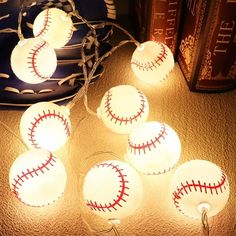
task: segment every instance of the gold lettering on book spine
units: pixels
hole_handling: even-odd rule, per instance
[[[195,17],[196,8],[196,4],[197,0],[188,0],[187,2],[187,6],[193,17],[194,15]]]
[[[210,49],[211,44],[213,35],[218,23],[219,13],[219,8],[221,0],[216,0],[214,10],[213,8],[213,12],[211,26],[210,30],[208,34],[208,39],[205,46],[205,51],[208,52],[204,54],[203,57],[202,63],[200,68],[199,77],[198,81],[203,80],[208,80],[212,79],[212,75],[210,73],[209,75],[210,70],[212,74],[212,63],[211,64],[211,69],[208,68],[210,64],[209,62],[211,61],[212,62],[212,54],[209,49]],[[208,70],[208,73],[206,73],[207,72]]]
[[[216,54],[222,54],[220,53],[226,54],[228,48],[228,44],[230,43],[235,24],[235,21],[229,21],[221,20],[221,22],[218,33],[217,38],[217,40],[214,48],[213,55],[216,56]]]
[[[178,10],[180,9],[180,1],[176,0],[162,0],[164,1],[159,0],[157,1],[153,1],[152,9],[152,13],[154,17],[151,18],[151,26],[150,39],[152,40],[159,41],[164,43],[170,48],[173,53],[175,53],[176,48],[177,36],[177,31],[176,33],[179,14]]]
[[[201,73],[200,80],[202,79],[206,80],[210,80],[211,79],[212,69],[212,64],[211,53],[208,49],[204,59],[204,66],[202,68]]]
[[[193,49],[194,51],[195,40],[193,36],[191,35],[189,35],[189,36],[185,38],[185,39],[181,41],[180,50],[181,53],[183,57],[187,67],[190,72],[190,67],[192,55]]]
[[[202,29],[203,19],[207,2],[207,0],[198,0],[194,6],[195,11],[194,16],[191,11],[190,13],[192,16],[194,21],[192,26],[194,29],[193,33],[188,35],[182,40],[181,41],[180,50],[181,57],[178,58],[180,58],[179,62],[187,80],[190,81],[192,76],[194,72],[193,71],[194,60],[196,59],[196,53],[198,49],[199,45],[199,41],[201,29]]]
[[[223,76],[223,75],[220,71],[217,75],[213,77],[212,74],[212,60],[217,56],[221,57],[222,55],[227,53],[228,45],[230,41],[234,42],[234,38],[232,41],[232,35],[235,25],[235,21],[228,21],[221,19],[219,19],[221,8],[221,2],[222,1],[218,0],[215,3],[215,7],[213,11],[214,12],[212,17],[211,28],[208,35],[208,39],[204,50],[210,53],[205,53],[202,62],[199,75],[199,81],[204,80],[222,80],[222,77],[224,80],[229,79],[235,79],[235,73],[233,77],[233,72],[235,69],[235,65],[233,65],[229,72],[228,76]],[[211,51],[213,52],[210,52],[210,51],[212,40],[215,31],[218,26],[218,31],[216,40]],[[211,72],[211,74],[208,73]]]

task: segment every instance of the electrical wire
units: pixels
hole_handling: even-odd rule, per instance
[[[202,217],[201,217],[203,232],[204,236],[209,236],[209,226],[208,222],[207,209],[203,209],[202,213]]]
[[[22,14],[24,7],[24,1],[21,1],[20,6],[20,11],[18,17],[18,26],[17,30],[18,36],[20,41],[24,40],[24,35],[23,37],[21,26],[22,22],[22,18],[23,14]]]

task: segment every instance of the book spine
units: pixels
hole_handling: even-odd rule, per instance
[[[236,7],[236,0],[217,0],[213,1],[201,0],[193,0],[185,3],[183,7],[185,12],[182,36],[179,49],[178,60],[180,66],[187,81],[191,91],[211,91],[215,92],[228,90],[234,88],[236,84],[236,21],[235,17]]]
[[[181,12],[182,0],[150,0],[149,3],[150,4],[149,11],[150,12],[149,17],[147,31],[147,38],[145,39],[150,40],[157,41],[165,43],[171,50],[174,55],[176,55],[179,27]]]

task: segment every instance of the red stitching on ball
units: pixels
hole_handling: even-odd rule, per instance
[[[152,149],[157,147],[156,144],[160,144],[162,139],[165,140],[165,139],[167,135],[166,128],[165,124],[161,124],[160,132],[159,132],[158,136],[153,138],[145,143],[140,144],[134,143],[131,142],[130,137],[128,140],[128,145],[130,152],[134,154],[134,155],[138,154],[139,155],[143,153],[144,154],[146,154],[147,151],[151,151]]]
[[[39,208],[50,205],[50,204],[55,203],[59,198],[60,200],[60,197],[65,193],[63,192],[62,191],[61,195],[58,196],[57,199],[53,200],[50,202],[45,204],[39,205],[32,205],[27,203],[22,200],[20,201],[22,202],[28,206],[36,208]]]
[[[56,162],[56,160],[53,156],[51,152],[48,158],[45,163],[42,163],[41,166],[37,166],[36,170],[34,167],[32,170],[27,169],[26,172],[22,171],[21,174],[22,175],[17,175],[17,180],[15,177],[14,179],[14,183],[12,183],[12,187],[13,187],[12,191],[16,198],[23,202],[21,198],[19,196],[19,192],[18,192],[20,188],[23,184],[24,182],[30,178],[33,178],[40,175],[38,174],[40,173],[44,174],[44,171],[49,170],[50,170],[48,166],[54,166],[53,163],[54,162]]]
[[[173,169],[175,165],[172,166],[167,169],[163,169],[162,171],[156,172],[145,172],[142,174],[149,175],[157,175],[164,174],[168,172]]]
[[[44,20],[42,28],[36,36],[36,37],[46,35],[44,34],[48,31],[49,27],[49,25],[53,22],[51,21],[52,19],[48,8],[46,11],[45,17],[44,15]]]
[[[48,44],[45,42],[41,43],[43,44],[38,44],[34,46],[34,48],[28,53],[32,56],[30,56],[26,58],[30,60],[27,63],[29,64],[28,68],[32,70],[31,71],[33,74],[35,76],[41,79],[41,80],[45,80],[49,78],[52,75],[47,75],[47,76],[39,74],[41,73],[39,72],[36,64],[37,58],[38,53],[44,48],[48,47]]]
[[[137,66],[139,70],[148,71],[152,70],[158,66],[162,65],[161,64],[161,62],[163,62],[167,55],[167,51],[165,47],[162,43],[157,43],[161,46],[161,50],[160,54],[156,56],[156,57],[153,61],[147,62],[146,63],[140,62],[137,60],[133,60],[132,59],[131,64]]]
[[[213,195],[214,194],[224,193],[222,189],[226,189],[226,185],[227,181],[226,180],[226,176],[222,170],[222,176],[219,182],[217,183],[209,183],[208,186],[205,182],[203,183],[202,183],[198,180],[196,184],[193,179],[191,184],[187,180],[186,183],[187,184],[181,183],[181,187],[177,187],[177,191],[174,191],[173,194],[173,200],[176,207],[177,208],[181,211],[179,204],[179,202],[182,198],[184,195],[188,195],[189,193],[193,191],[197,192],[199,191],[206,194],[209,193]]]
[[[38,124],[42,121],[48,118],[57,118],[62,121],[62,123],[64,126],[64,130],[66,131],[66,135],[69,136],[70,134],[70,126],[68,121],[64,116],[59,113],[61,112],[56,113],[54,109],[52,113],[49,108],[47,114],[43,109],[43,115],[38,114],[38,118],[34,117],[35,122],[31,122],[32,126],[31,128],[28,128],[30,132],[29,134],[28,132],[29,137],[29,140],[34,148],[38,149],[42,148],[40,146],[35,139],[35,129],[36,129]]]
[[[121,126],[123,124],[127,125],[129,122],[131,125],[134,120],[137,121],[137,119],[141,117],[144,112],[146,100],[143,94],[138,90],[137,91],[139,94],[140,102],[140,106],[137,113],[132,116],[128,117],[121,117],[112,111],[111,105],[112,95],[112,91],[110,90],[107,92],[105,105],[107,116],[111,118],[110,121],[114,121],[115,125],[118,121],[119,122]]]
[[[110,213],[112,210],[117,210],[117,207],[122,207],[121,201],[122,202],[126,202],[125,197],[129,196],[128,192],[126,191],[130,188],[126,186],[129,181],[125,180],[125,177],[128,175],[122,174],[123,169],[119,169],[118,166],[119,165],[113,165],[113,163],[103,163],[98,165],[95,167],[105,167],[114,169],[118,174],[119,182],[121,183],[120,188],[118,191],[118,194],[116,195],[117,199],[113,199],[113,201],[103,205],[101,203],[97,203],[96,201],[89,200],[88,199],[86,204],[91,210],[100,211],[106,212],[108,210]]]

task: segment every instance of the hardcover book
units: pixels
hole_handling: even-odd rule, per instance
[[[181,68],[191,91],[222,91],[234,88],[236,83],[236,4],[236,0],[217,0],[213,1],[201,0],[184,1],[183,9],[184,17],[182,33],[178,56],[178,61]]]
[[[178,38],[180,19],[181,13],[182,0],[136,0],[131,2],[131,6],[130,8],[132,12],[131,16],[135,23],[136,33],[137,31],[138,38],[141,42],[149,40],[161,42],[166,44],[171,50],[174,55],[176,55],[177,44]]]

